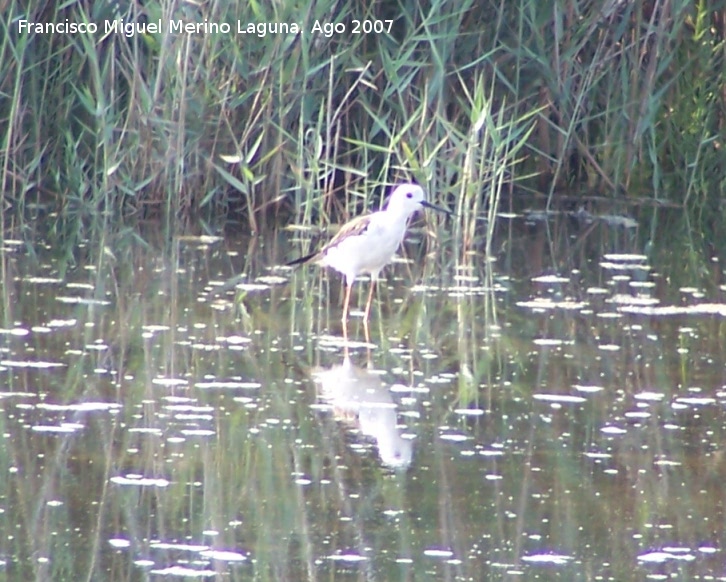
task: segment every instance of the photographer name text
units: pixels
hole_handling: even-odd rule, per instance
[[[18,19],[17,24],[19,34],[96,34],[100,32],[105,35],[118,34],[130,38],[136,35],[168,33],[196,35],[213,34],[243,34],[263,37],[269,34],[303,34],[303,26],[297,23],[277,22],[267,22],[249,23],[238,20],[235,27],[230,23],[209,21],[193,22],[170,19],[164,29],[162,19],[150,22],[127,22],[122,19],[104,20],[101,24],[92,22],[78,22],[67,20],[56,22],[36,22],[23,19]],[[316,20],[310,29],[310,33],[330,37],[341,34],[390,34],[394,20],[353,20],[348,24],[341,22],[330,23]]]

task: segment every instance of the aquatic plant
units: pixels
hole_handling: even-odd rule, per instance
[[[0,19],[0,123],[4,126],[0,178],[5,200],[21,212],[40,204],[63,214],[129,216],[241,215],[258,231],[284,209],[306,222],[343,219],[382,198],[388,184],[403,179],[416,179],[458,211],[462,238],[473,226],[472,215],[495,211],[503,187],[516,185],[524,192],[543,192],[551,202],[561,190],[608,196],[627,194],[710,207],[723,197],[725,174],[721,139],[725,96],[723,71],[724,14],[703,2],[565,2],[525,0],[518,2],[379,2],[291,0],[275,3],[213,1],[198,5],[162,0],[140,4],[80,2],[46,5],[10,0]]]

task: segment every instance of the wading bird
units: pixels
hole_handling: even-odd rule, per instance
[[[288,266],[296,265],[309,262],[333,268],[344,275],[346,284],[342,319],[345,333],[347,337],[347,320],[352,286],[357,277],[366,273],[371,275],[371,284],[364,314],[364,321],[369,319],[375,283],[381,270],[392,260],[405,235],[409,219],[414,213],[423,208],[429,208],[443,213],[450,214],[447,210],[433,205],[426,201],[424,191],[418,184],[405,183],[397,186],[393,191],[384,210],[379,211],[357,217],[345,224],[333,238],[319,251],[290,262]]]

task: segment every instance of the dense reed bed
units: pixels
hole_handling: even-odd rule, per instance
[[[267,226],[283,210],[303,221],[337,219],[378,201],[386,185],[403,178],[420,181],[459,214],[462,237],[473,223],[471,217],[495,209],[504,187],[544,194],[551,202],[562,192],[579,195],[631,196],[715,209],[724,196],[726,165],[723,146],[726,88],[724,69],[726,11],[708,3],[679,0],[591,1],[433,1],[284,0],[280,2],[180,2],[174,1],[41,3],[8,0],[0,18],[0,110],[3,211],[48,208],[65,216],[157,215],[167,217],[242,214],[256,231]],[[174,28],[170,22],[197,25],[194,32]],[[61,26],[40,33],[38,22]]]

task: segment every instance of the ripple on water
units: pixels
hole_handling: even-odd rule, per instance
[[[150,570],[150,573],[159,576],[171,576],[185,578],[194,578],[213,577],[217,575],[216,570],[197,570],[192,568],[175,565],[166,568]]]
[[[56,411],[92,412],[94,411],[119,410],[123,407],[120,404],[108,402],[88,402],[65,404],[65,405],[42,402],[36,405],[36,408],[41,410]]]
[[[428,557],[448,559],[454,557],[454,553],[452,550],[445,548],[431,547],[424,550],[424,555]]]
[[[48,433],[74,433],[80,431],[85,428],[85,425],[77,423],[62,423],[58,425],[35,425],[31,427],[31,430],[35,432]]]
[[[165,387],[184,387],[188,386],[188,381],[184,379],[180,378],[168,378],[158,377],[152,379],[152,384],[159,385]]]
[[[128,474],[124,476],[115,476],[110,478],[110,482],[118,485],[127,486],[150,487],[155,487],[162,488],[170,486],[170,481],[163,478],[148,478],[141,475],[132,474]]]
[[[585,397],[563,394],[552,394],[541,393],[532,395],[534,399],[546,402],[568,404],[580,404],[588,401]]]
[[[516,304],[517,306],[531,309],[535,311],[560,310],[581,310],[589,306],[588,302],[582,301],[578,301],[565,299],[563,300],[557,300],[547,297],[537,297],[530,300],[522,301],[518,301]]]
[[[246,561],[248,557],[238,552],[223,550],[205,550],[198,553],[202,557],[214,560],[228,562],[237,562]]]
[[[66,367],[66,364],[61,362],[38,361],[24,360],[0,360],[0,366],[3,366],[11,368],[26,368],[45,369]]]
[[[368,558],[359,554],[355,553],[342,553],[326,556],[325,555],[325,559],[332,561],[347,562],[353,563],[367,561]]]
[[[206,390],[211,389],[229,389],[252,390],[260,388],[263,385],[259,382],[228,380],[224,381],[220,380],[212,381],[197,382],[193,385],[197,388]]]
[[[646,563],[655,563],[660,564],[672,561],[692,561],[696,559],[696,557],[688,548],[673,548],[673,549],[658,551],[651,551],[640,555],[636,558],[639,562]]]
[[[549,565],[564,565],[573,560],[573,557],[568,555],[552,553],[540,553],[538,554],[532,554],[523,556],[522,561],[534,564]]]

